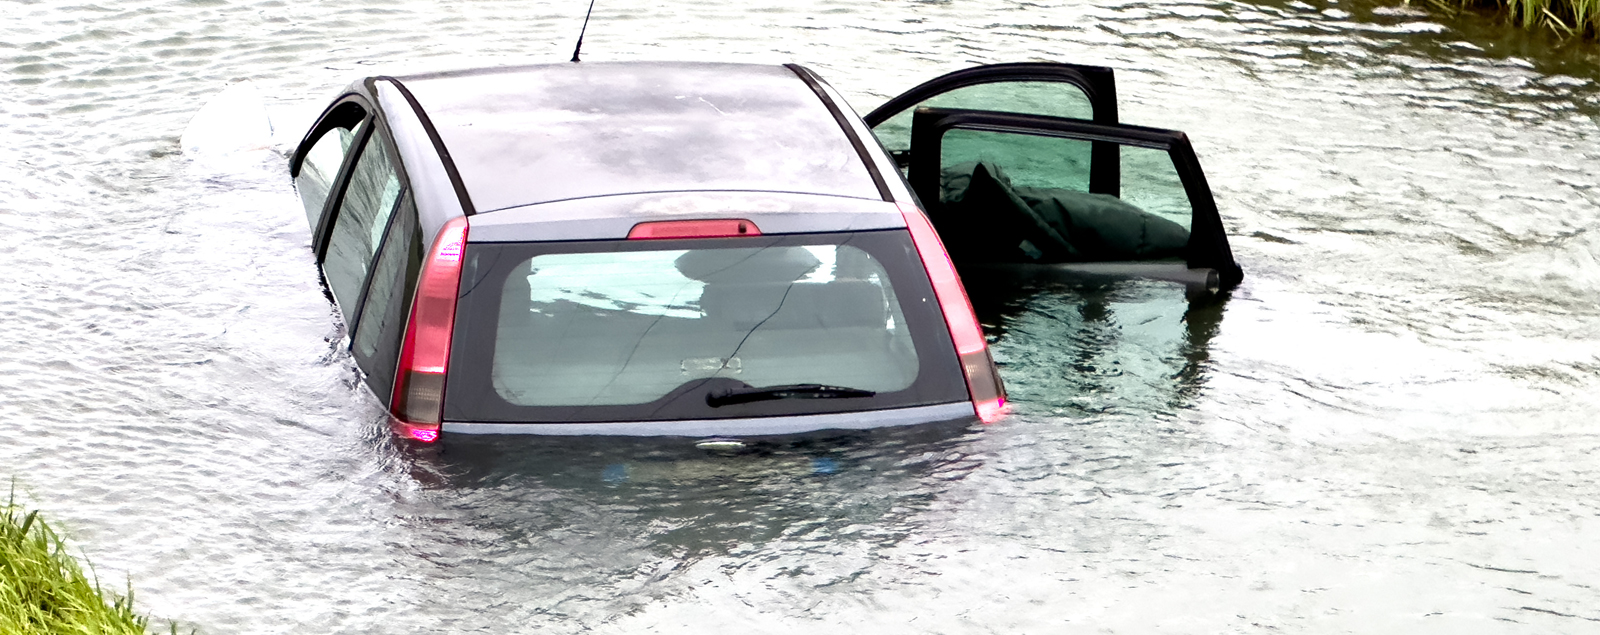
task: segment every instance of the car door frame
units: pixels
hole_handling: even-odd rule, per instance
[[[1070,84],[1084,93],[1091,106],[1091,122],[1110,125],[1119,123],[1114,70],[1108,67],[1054,62],[1020,62],[985,65],[958,70],[924,82],[876,107],[862,119],[871,130],[895,116],[941,94],[973,86],[992,83],[1049,82]],[[1092,164],[1113,167],[1091,173],[1091,189],[1118,196],[1120,163],[1116,144],[1094,143],[1091,148]],[[895,157],[898,163],[905,165],[901,157]]]
[[[939,179],[943,135],[957,129],[1052,137],[1101,143],[1119,147],[1123,145],[1167,151],[1191,205],[1190,236],[1185,251],[1185,262],[1190,269],[1208,268],[1219,272],[1221,289],[1233,288],[1242,280],[1242,270],[1233,258],[1228,238],[1206,178],[1186,134],[1178,131],[1120,124],[1104,124],[1068,118],[956,109],[920,108],[913,114],[911,146],[908,180],[914,192],[925,202],[939,202]],[[1095,154],[1090,162],[1100,161],[1101,157]],[[1095,185],[1091,177],[1091,193]]]
[[[315,227],[311,227],[312,251],[319,268],[324,259],[332,229],[333,213],[341,205],[350,175],[371,134],[374,123],[379,120],[371,99],[357,93],[346,93],[333,101],[322,113],[315,124],[302,139],[290,159],[289,165],[291,178],[297,178],[308,153],[324,135],[339,127],[339,120],[332,115],[343,105],[350,103],[358,105],[365,113],[358,124],[359,129],[351,144],[351,150],[345,154],[339,169],[329,188],[329,193],[324,201]]]
[[[1113,68],[1054,62],[1022,62],[985,65],[955,71],[924,82],[887,101],[864,116],[863,120],[869,128],[874,128],[903,111],[938,95],[962,88],[989,83],[1022,82],[1055,82],[1072,84],[1080,89],[1089,98],[1092,110],[1092,121],[1104,124],[1118,124],[1116,88]]]

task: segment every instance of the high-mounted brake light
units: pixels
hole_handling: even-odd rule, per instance
[[[443,399],[463,260],[468,230],[467,217],[458,217],[446,223],[434,241],[422,266],[399,362],[391,410],[391,427],[399,436],[424,442],[436,442],[441,427]]]
[[[969,299],[940,238],[925,214],[913,204],[900,201],[899,206],[931,282],[962,365],[976,414],[985,423],[996,421],[1004,414],[1006,401],[1005,391],[988,351],[985,339]]]
[[[628,235],[627,239],[675,239],[750,236],[758,236],[762,234],[753,222],[741,219],[715,219],[711,220],[690,220],[642,222],[633,226]]]

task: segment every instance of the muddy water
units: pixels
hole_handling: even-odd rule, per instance
[[[1483,17],[1436,18],[1413,10],[1329,2],[1037,2],[599,3],[585,58],[802,61],[830,80],[862,111],[932,75],[977,63],[1045,59],[1115,66],[1125,122],[1188,130],[1206,168],[1248,278],[1227,301],[1190,307],[1177,290],[1157,284],[974,286],[1017,410],[1003,425],[850,437],[760,456],[708,457],[669,443],[581,443],[479,448],[420,463],[394,452],[340,342],[340,324],[321,293],[281,156],[332,92],[357,75],[568,58],[584,2],[130,2],[12,2],[0,16],[0,257],[0,421],[0,475],[15,476],[21,495],[57,518],[112,586],[131,581],[142,610],[214,633],[867,631],[890,632],[1592,632],[1600,627],[1596,451],[1600,449],[1599,87],[1593,49],[1509,33]],[[192,115],[227,83],[254,82],[276,127],[264,150],[186,156],[179,140]]]

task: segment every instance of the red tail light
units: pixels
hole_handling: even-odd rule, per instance
[[[752,221],[739,219],[716,219],[712,220],[690,220],[641,222],[632,227],[627,238],[632,239],[671,239],[748,236],[758,236],[762,233]]]
[[[423,263],[399,362],[391,409],[393,432],[403,437],[425,442],[437,441],[441,424],[446,370],[448,366],[463,258],[468,230],[467,217],[459,217],[446,223],[433,243]]]
[[[993,422],[1003,416],[1006,402],[1004,388],[987,349],[986,341],[966,293],[951,261],[931,223],[921,210],[911,203],[901,202],[899,206],[931,282],[960,359],[977,416],[985,423]]]

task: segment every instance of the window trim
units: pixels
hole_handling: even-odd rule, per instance
[[[959,70],[927,81],[891,99],[873,110],[862,119],[873,130],[888,120],[939,95],[974,86],[999,83],[1065,83],[1076,87],[1090,100],[1091,121],[1101,124],[1114,125],[1118,123],[1118,102],[1113,68],[1054,62],[1023,62],[986,65]],[[1119,195],[1119,168],[1098,170],[1091,174],[1091,191]],[[1110,143],[1093,143],[1091,151],[1094,163],[1119,166],[1118,146]],[[895,159],[902,167],[913,159],[896,153]],[[906,155],[913,154],[908,147]]]
[[[369,100],[357,94],[346,94],[337,99],[325,109],[316,124],[304,137],[291,157],[289,166],[291,179],[297,178],[311,149],[335,128],[356,130],[357,136],[352,143],[354,150],[345,154],[341,164],[329,185],[329,192],[319,213],[317,226],[311,227],[312,249],[315,260],[320,266],[326,251],[326,233],[332,229],[330,213],[338,209],[337,205],[342,199],[348,176],[364,146],[366,137],[370,135],[375,112]],[[347,128],[344,124],[353,119],[338,111],[351,104],[361,109],[361,116],[354,119]]]
[[[1118,121],[1114,71],[1107,67],[1048,62],[1024,62],[987,65],[958,70],[925,82],[891,99],[862,117],[868,126],[874,128],[909,108],[941,94],[972,86],[993,83],[1028,82],[1054,82],[1071,84],[1082,90],[1089,99],[1093,110],[1092,122],[1115,125]]]
[[[364,124],[353,144],[355,149],[346,155],[338,177],[325,205],[318,225],[313,232],[313,253],[315,260],[320,266],[324,263],[333,231],[336,219],[344,201],[347,187],[355,166],[366,151],[368,142],[373,133],[375,119],[370,114],[363,120]]]
[[[289,165],[291,178],[297,177],[304,161],[311,148],[320,140],[323,135],[335,128],[353,128],[362,121],[370,117],[374,111],[369,101],[359,94],[349,93],[336,98],[319,116],[317,122],[305,135],[290,158]],[[344,114],[336,112],[351,102],[362,109],[362,114],[348,127],[341,124],[347,120]]]

